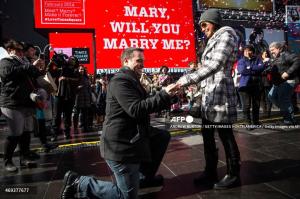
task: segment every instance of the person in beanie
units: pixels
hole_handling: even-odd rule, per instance
[[[209,9],[201,15],[199,23],[201,30],[208,39],[207,44],[201,59],[202,67],[198,68],[195,72],[186,75],[180,78],[176,83],[178,87],[182,87],[200,83],[202,90],[201,110],[203,129],[202,133],[204,144],[204,152],[206,164],[204,173],[193,181],[197,185],[204,185],[218,189],[224,189],[233,187],[240,184],[240,154],[233,132],[231,124],[237,120],[237,98],[231,72],[232,67],[236,59],[237,52],[238,38],[234,30],[230,27],[226,26],[222,27],[221,15],[217,9]],[[215,141],[214,134],[216,128],[223,145],[226,156],[227,169],[227,173],[224,178],[217,182],[217,174],[218,152]]]

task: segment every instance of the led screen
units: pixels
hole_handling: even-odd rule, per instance
[[[188,0],[169,1],[153,0],[149,1],[131,0],[121,0],[107,1],[91,0],[87,1],[83,0],[58,0],[54,1],[50,0],[35,0],[35,20],[36,28],[42,28],[61,29],[61,28],[73,30],[77,28],[76,32],[86,29],[94,29],[95,34],[96,58],[96,64],[97,68],[120,68],[120,56],[122,49],[129,47],[139,47],[145,49],[145,68],[156,68],[162,65],[166,65],[170,67],[186,67],[189,62],[195,60],[195,49],[192,1]],[[72,47],[68,38],[63,36],[59,43],[60,47]],[[69,13],[70,19],[56,19],[62,16],[66,16],[61,13]],[[45,20],[46,13],[53,16],[51,19]],[[51,38],[50,43],[57,43],[56,38]],[[60,9],[59,5],[64,5]],[[76,40],[81,40],[79,36]],[[94,50],[90,49],[89,53]],[[44,6],[48,6],[47,10]],[[48,7],[55,6],[52,8]]]
[[[78,58],[80,64],[82,64],[87,67],[88,72],[90,73],[94,73],[94,61],[93,56],[94,56],[92,48],[93,48],[93,34],[91,33],[50,33],[49,35],[49,39],[52,49],[57,53],[61,53],[65,54],[69,56],[74,56]]]

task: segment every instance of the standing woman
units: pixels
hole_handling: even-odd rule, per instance
[[[162,65],[164,66],[161,66],[159,71],[160,73],[158,77],[159,84],[159,88],[162,89],[162,87],[165,87],[171,83],[171,75],[169,74],[169,70],[168,66]],[[164,113],[164,117],[166,118],[170,118],[170,115],[171,109],[168,109],[163,111]]]
[[[166,66],[161,66],[160,69],[159,73],[160,72],[158,79],[159,79],[159,85],[160,87],[164,87],[170,84],[171,82],[171,77],[169,73],[167,72],[169,72],[169,68]]]
[[[33,88],[31,80],[36,78],[41,74],[37,68],[40,63],[39,59],[35,61],[31,64],[23,60],[23,46],[21,43],[14,40],[10,40],[4,44],[9,56],[0,60],[0,71],[1,85],[0,103],[1,111],[7,122],[9,134],[6,138],[4,145],[4,169],[9,172],[14,172],[18,170],[12,160],[13,154],[17,144],[19,144],[20,152],[20,164],[22,165],[29,166],[35,164],[30,156],[30,133],[34,130],[33,121],[33,116],[35,113],[35,103],[33,102],[38,100],[38,96],[33,94]]]
[[[98,125],[102,125],[105,119],[105,115],[106,115],[105,111],[106,107],[106,98],[108,82],[107,74],[106,73],[102,73],[100,77],[99,83],[99,87],[97,90],[96,108],[97,121]]]
[[[267,117],[270,117],[271,113],[272,106],[272,102],[268,99],[268,94],[272,86],[271,65],[271,57],[270,53],[267,49],[263,51],[261,56],[264,67],[264,72],[263,70],[262,77],[263,87],[261,101],[263,105],[263,111],[266,116],[267,114]]]
[[[202,55],[201,61],[202,65],[197,71],[186,75],[180,78],[177,83],[178,87],[187,86],[193,84],[201,83],[203,90],[201,104],[202,123],[204,127],[202,132],[204,144],[204,153],[206,165],[203,175],[195,179],[194,183],[197,184],[212,186],[216,189],[224,189],[239,185],[240,181],[240,153],[232,131],[231,124],[237,120],[237,112],[236,107],[237,101],[234,84],[231,74],[231,70],[237,55],[236,49],[238,42],[238,38],[235,32],[232,28],[227,26],[221,27],[221,15],[217,9],[210,9],[202,13],[199,24],[202,30],[208,39],[207,45]],[[216,126],[226,154],[227,172],[223,179],[217,183],[217,175],[218,153],[215,141],[214,134],[215,128],[210,125]],[[225,124],[229,128],[222,128]]]
[[[74,129],[77,129],[78,125],[78,119],[79,117],[80,124],[83,128],[83,132],[86,132],[90,130],[88,124],[89,126],[88,119],[88,113],[92,103],[91,92],[91,86],[90,81],[85,68],[84,66],[80,65],[79,68],[80,77],[79,78],[79,84],[77,87],[76,95],[75,100],[75,104],[74,106],[75,112],[73,116],[73,121]]]

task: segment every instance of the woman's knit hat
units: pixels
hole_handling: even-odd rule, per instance
[[[200,25],[203,22],[210,22],[216,25],[221,25],[222,21],[221,15],[218,9],[209,9],[207,10],[203,13],[202,14],[200,18],[199,23]]]

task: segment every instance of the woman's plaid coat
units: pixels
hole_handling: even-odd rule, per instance
[[[235,32],[231,27],[225,26],[216,31],[213,36],[209,39],[201,59],[202,67],[193,73],[184,76],[179,79],[181,84],[186,85],[194,84],[200,82],[202,89],[202,117],[212,122],[219,123],[232,123],[236,121],[237,117],[237,111],[236,107],[237,103],[237,99],[231,71],[232,71],[232,67],[236,59],[238,38]]]

